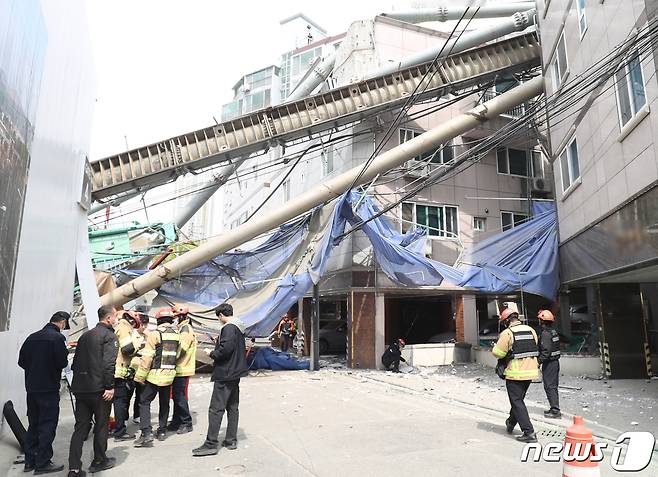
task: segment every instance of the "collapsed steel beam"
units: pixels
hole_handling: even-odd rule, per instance
[[[353,185],[361,185],[369,182],[378,175],[386,172],[425,152],[435,149],[449,140],[465,133],[482,123],[508,111],[538,95],[543,91],[543,77],[537,77],[432,129],[415,138],[379,155],[365,170],[359,166],[324,182],[304,193],[297,196],[285,204],[245,223],[168,262],[101,297],[101,305],[121,305],[138,297],[170,280],[175,279],[187,271],[260,235],[277,227],[303,213],[338,197]]]
[[[460,20],[466,11],[467,6],[448,5],[442,5],[435,8],[416,9],[407,11],[384,13],[380,15],[393,19],[403,21],[408,23],[439,22],[444,22],[452,20]],[[492,18],[503,17],[532,9],[536,6],[534,1],[522,2],[504,4],[485,4],[478,9],[475,7],[470,7],[469,12],[477,12],[474,18],[478,19],[483,18]],[[473,13],[467,13],[465,18],[470,18]]]

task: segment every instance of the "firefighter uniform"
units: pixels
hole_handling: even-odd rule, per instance
[[[509,417],[506,422],[507,431],[511,433],[518,422],[524,436],[534,436],[534,431],[524,400],[531,381],[538,378],[538,365],[537,358],[538,354],[537,335],[532,328],[517,321],[512,321],[509,327],[502,332],[492,351],[493,355],[499,359],[508,358],[509,360],[504,373],[508,395],[511,407]]]
[[[544,389],[551,408],[545,414],[550,417],[559,417],[560,413],[559,398],[558,391],[560,367],[559,361],[560,357],[560,339],[557,331],[549,326],[544,325],[542,321],[542,325],[539,344],[539,362],[542,368],[542,374]]]
[[[177,328],[179,334],[180,346],[180,352],[176,364],[176,376],[172,384],[172,394],[174,409],[171,423],[168,426],[168,430],[176,431],[179,433],[191,432],[192,428],[192,420],[189,408],[188,399],[186,393],[189,382],[189,378],[195,374],[196,361],[197,341],[191,321],[186,314],[179,317],[179,322]]]
[[[119,439],[123,437],[130,438],[135,438],[128,434],[126,424],[128,417],[128,413],[130,398],[134,384],[132,381],[135,371],[130,366],[132,360],[136,355],[139,349],[140,344],[135,335],[136,335],[134,326],[125,315],[120,320],[115,330],[119,345],[115,367],[115,385],[113,402],[116,425],[114,433],[115,438]],[[137,318],[131,314],[130,316],[133,320]]]
[[[171,390],[171,386],[176,374],[176,362],[179,351],[179,335],[172,322],[174,317],[169,314],[172,320],[168,321],[158,319],[158,325],[155,331],[149,333],[144,347],[141,352],[141,357],[138,369],[134,378],[136,382],[144,384],[140,399],[140,427],[142,434],[135,444],[137,446],[149,446],[152,442],[152,431],[150,405],[156,396],[159,396],[159,426],[157,432],[158,439],[163,440],[166,436],[166,428],[169,411],[169,398]]]

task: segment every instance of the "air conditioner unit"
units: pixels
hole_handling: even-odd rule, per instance
[[[532,191],[542,193],[548,193],[552,191],[552,184],[548,179],[544,178],[533,178],[532,183]]]

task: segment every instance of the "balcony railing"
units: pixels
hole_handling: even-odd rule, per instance
[[[506,116],[515,118],[519,118],[525,114],[525,104],[522,104],[503,114],[503,116]],[[492,90],[486,90],[481,98],[480,103],[483,103],[493,99],[497,96],[502,94]]]

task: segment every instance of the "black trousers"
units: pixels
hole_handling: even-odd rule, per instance
[[[239,378],[238,380],[222,382],[215,381],[208,413],[208,420],[209,422],[206,443],[213,446],[218,446],[219,442],[218,438],[222,420],[225,410],[228,418],[225,440],[229,442],[236,442],[239,416]]]
[[[108,423],[112,404],[111,401],[104,401],[102,398],[103,392],[96,392],[94,393],[76,393],[75,420],[75,426],[70,445],[69,456],[69,469],[82,469],[82,457],[83,445],[91,428],[93,416],[94,422],[94,430],[93,447],[94,453],[93,462],[99,462],[106,459],[107,443],[109,431]]]
[[[390,370],[399,371],[399,369],[400,359],[382,359],[382,363],[384,367],[386,370]]]
[[[280,335],[281,341],[281,351],[286,353],[289,349],[291,345],[292,341],[292,336],[284,334]]]
[[[59,392],[39,392],[37,393],[27,393],[27,407],[28,427],[25,439],[25,462],[36,467],[42,467],[48,463],[53,456],[53,450],[52,445],[55,438],[59,415]]]
[[[518,381],[507,379],[506,384],[507,392],[511,407],[509,418],[509,422],[515,426],[518,423],[524,434],[529,434],[534,433],[534,429],[530,420],[528,412],[524,402],[527,391],[532,381],[528,380]]]
[[[560,411],[559,402],[559,396],[558,392],[560,368],[559,360],[553,360],[542,363],[542,378],[545,392],[550,405],[550,409],[556,411]]]
[[[143,433],[152,434],[151,415],[150,406],[155,397],[159,396],[159,424],[158,429],[165,429],[167,425],[167,421],[169,412],[169,405],[171,385],[165,386],[157,386],[147,381],[141,391],[140,402],[140,428]]]
[[[173,427],[186,426],[192,426],[192,418],[190,413],[188,400],[186,397],[185,392],[189,382],[189,377],[176,377],[172,384],[173,414],[171,423]]]
[[[127,431],[126,423],[128,419],[128,415],[130,399],[132,392],[131,388],[135,384],[122,379],[115,378],[115,386],[113,403],[116,426],[114,432],[115,436],[119,436],[125,434]]]
[[[129,401],[132,397],[134,392],[135,399],[133,405],[133,418],[138,418],[140,415],[139,409],[140,403],[141,392],[143,388],[142,386],[135,383],[134,389],[131,391],[129,391]]]

